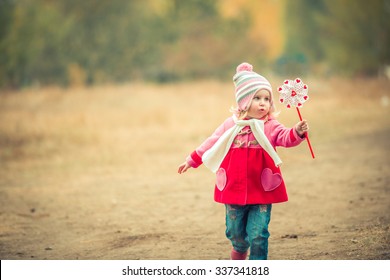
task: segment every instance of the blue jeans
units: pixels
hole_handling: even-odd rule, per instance
[[[268,239],[270,235],[268,230],[268,226],[270,221],[272,204],[263,204],[261,205],[225,205],[226,209],[226,236],[231,242],[235,250],[240,253],[245,253],[250,247],[250,253],[249,260],[266,260],[268,256]]]

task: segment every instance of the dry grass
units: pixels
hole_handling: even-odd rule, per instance
[[[134,84],[89,88],[67,89],[49,88],[35,89],[0,94],[0,244],[1,258],[72,258],[191,258],[186,251],[196,251],[189,242],[183,251],[169,251],[170,242],[182,242],[171,238],[179,230],[193,238],[193,242],[205,242],[204,236],[209,234],[219,247],[227,247],[223,234],[223,211],[211,202],[213,175],[203,168],[179,177],[175,170],[186,156],[229,115],[229,109],[234,103],[232,84],[207,81],[169,85]],[[320,185],[335,170],[333,164],[356,152],[358,161],[368,160],[372,166],[386,170],[379,188],[382,195],[389,199],[388,173],[389,161],[388,144],[383,144],[365,154],[355,150],[348,151],[348,142],[360,137],[366,139],[368,148],[376,142],[368,135],[390,136],[389,108],[381,104],[382,96],[389,96],[389,82],[380,80],[322,80],[306,78],[310,88],[311,99],[300,112],[311,122],[310,138],[318,159],[312,162],[306,144],[291,150],[279,150],[286,166],[284,174],[290,182],[298,170],[293,168],[295,164],[306,164],[306,168],[314,167],[320,171],[307,176],[324,176],[300,182],[305,185],[314,180]],[[374,247],[381,248],[379,255],[369,255],[370,258],[389,258],[388,236],[389,212],[383,213],[381,222],[374,225],[367,223],[378,209],[389,210],[388,200],[364,217],[362,230],[369,231],[373,238],[358,239],[351,234],[352,246],[360,245],[359,257],[338,253],[327,255],[332,258],[364,258],[364,254]],[[98,247],[108,227],[116,228],[119,236],[109,238],[112,249],[118,250],[118,240],[127,240],[129,248],[105,254],[108,248]],[[356,162],[357,166],[338,167],[349,174],[343,179],[359,182],[359,176],[379,176],[377,171],[366,170],[356,174],[362,162]],[[278,119],[288,127],[299,121],[296,111],[278,107],[283,112]],[[38,253],[39,243],[50,235],[51,244],[55,243],[62,251],[52,250]],[[139,256],[141,250],[148,250],[148,240],[153,238],[167,246]],[[274,258],[324,258],[311,253],[285,256],[274,252]],[[193,258],[215,258],[215,247],[198,253]],[[216,225],[201,232],[200,223],[205,223],[211,214]],[[191,218],[188,206],[203,212]],[[285,228],[275,224],[275,231],[281,233],[289,230],[288,223]],[[364,194],[358,189],[348,200],[358,199]],[[69,234],[60,233],[65,240],[60,244],[58,231],[69,228]],[[274,77],[271,81],[275,88],[282,79]],[[173,213],[178,214],[174,222],[166,218]],[[83,252],[76,250],[78,245],[90,249]],[[150,212],[152,205],[160,209],[159,213]],[[24,239],[17,245],[10,244],[19,238]],[[67,246],[74,242],[78,243],[72,250]],[[359,141],[351,149],[361,148]],[[289,194],[298,199],[295,190]],[[31,223],[40,220],[39,227]],[[140,224],[143,218],[148,225]],[[337,182],[341,187],[346,181]],[[340,204],[334,205],[336,212]]]
[[[155,85],[139,85],[111,86],[96,88],[70,89],[65,90],[56,88],[29,90],[17,93],[0,94],[0,112],[1,120],[0,131],[1,157],[2,163],[14,163],[21,160],[24,164],[30,160],[46,160],[53,157],[65,160],[75,153],[80,157],[92,161],[115,161],[130,160],[124,154],[139,156],[146,152],[171,152],[180,149],[187,153],[186,147],[191,147],[210,133],[229,114],[228,110],[234,103],[232,85],[213,82],[159,86]],[[308,118],[311,124],[313,137],[316,142],[329,141],[351,135],[359,128],[362,134],[390,125],[385,115],[389,107],[382,107],[380,101],[382,96],[387,96],[386,83],[375,80],[359,80],[350,82],[339,80],[322,80],[313,82],[310,89],[311,99],[302,110],[304,117]],[[279,105],[279,109],[283,111],[279,120],[287,125],[293,125],[297,120],[296,111],[283,108]]]

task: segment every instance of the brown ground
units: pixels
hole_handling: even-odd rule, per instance
[[[0,259],[229,259],[230,244],[224,235],[224,206],[213,202],[214,175],[203,167],[177,175],[177,165],[229,115],[228,109],[234,104],[232,83],[202,82],[198,83],[158,86],[144,85],[111,86],[86,89],[39,89],[0,94]],[[310,87],[310,100],[300,112],[310,121],[310,137],[316,156],[316,160],[312,160],[306,143],[291,149],[278,149],[284,163],[282,169],[289,194],[289,202],[274,205],[270,227],[271,232],[269,259],[390,259],[390,221],[389,150],[390,124],[388,100],[390,82],[375,80],[321,80],[305,78]],[[296,111],[278,107],[283,112],[278,120],[290,127],[298,121]],[[281,84],[281,79],[274,78],[271,82],[276,86]]]

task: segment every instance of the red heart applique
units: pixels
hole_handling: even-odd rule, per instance
[[[278,91],[282,91],[282,88],[280,87],[279,86]]]
[[[287,106],[287,108],[290,108],[291,107],[289,103]]]
[[[303,85],[305,86],[302,88],[307,89],[307,85]]]
[[[265,168],[262,173],[261,176],[261,182],[265,191],[271,191],[277,188],[282,182],[282,178],[281,174],[277,173],[273,173],[271,169],[269,168]]]
[[[302,81],[300,79],[296,79],[296,82],[299,83]]]
[[[284,83],[284,84],[288,84],[289,82],[287,79]]]
[[[308,96],[304,96],[304,99],[307,100],[308,98]]]
[[[280,99],[280,102],[283,103],[284,99]]]
[[[293,89],[292,92],[291,96],[293,97],[297,95],[297,94]]]
[[[300,103],[297,104],[298,108],[299,107],[303,105]]]
[[[223,168],[220,168],[216,173],[216,186],[221,192],[225,188],[227,179],[226,172]]]

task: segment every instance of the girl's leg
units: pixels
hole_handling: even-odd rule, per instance
[[[250,246],[250,260],[266,260],[268,256],[268,239],[270,235],[268,229],[268,227],[270,220],[272,204],[263,204],[261,205],[251,205],[248,215],[248,220],[246,229],[248,234]]]
[[[248,237],[246,232],[247,220],[248,215],[247,206],[229,205],[225,205],[226,209],[226,237],[231,241],[233,248],[231,258],[234,259],[246,259],[246,253],[249,247]]]

